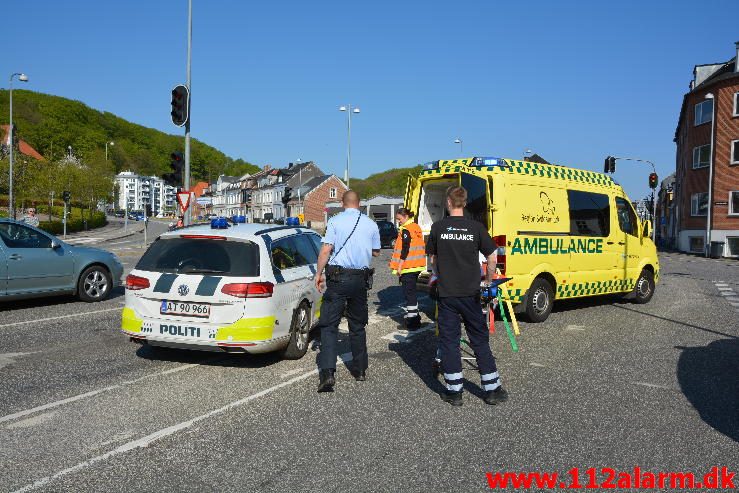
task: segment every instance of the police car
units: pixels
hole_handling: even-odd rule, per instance
[[[279,350],[287,359],[299,359],[306,353],[310,328],[318,319],[322,296],[313,283],[321,237],[307,228],[292,226],[266,226],[262,224],[231,224],[224,218],[216,218],[209,224],[185,228],[163,234],[152,244],[126,279],[125,307],[122,314],[122,331],[137,343],[158,346],[237,353],[260,353]]]

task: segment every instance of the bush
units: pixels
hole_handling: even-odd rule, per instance
[[[87,221],[87,230],[101,227],[107,224],[107,220],[105,214],[98,211],[93,213]],[[63,234],[63,223],[60,221],[41,221],[39,227],[42,229],[52,234],[58,235]],[[79,232],[84,230],[84,224],[81,218],[75,218],[67,221],[67,233]]]

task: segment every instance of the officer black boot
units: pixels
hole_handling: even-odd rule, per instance
[[[360,381],[361,382],[366,381],[366,371],[365,369],[361,369],[361,370],[355,367],[354,367],[351,372],[352,376],[354,377],[356,381]]]
[[[414,316],[416,317],[411,317],[405,318],[405,326],[406,330],[411,331],[419,330],[421,327],[421,320],[420,316]]]
[[[318,392],[333,392],[333,388],[335,384],[334,369],[321,369],[319,372],[319,381]]]
[[[498,388],[492,391],[486,391],[483,399],[485,403],[490,405],[494,405],[505,402],[508,398],[508,394],[506,390],[499,386]]]
[[[462,392],[456,392],[444,391],[441,395],[442,400],[456,407],[463,405]]]

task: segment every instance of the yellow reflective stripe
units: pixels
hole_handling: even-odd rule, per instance
[[[137,317],[134,310],[125,306],[122,311],[122,319],[121,326],[122,330],[130,332],[140,332],[143,324],[143,320]]]
[[[401,273],[405,273],[422,272],[426,270],[426,268],[424,267],[414,267],[412,268],[403,268],[401,271]]]
[[[230,335],[233,341],[250,341],[267,340],[272,339],[276,317],[274,316],[268,316],[256,318],[243,318],[232,324],[218,329],[215,339],[220,341],[227,340]]]

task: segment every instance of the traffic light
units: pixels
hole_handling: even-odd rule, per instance
[[[180,127],[186,124],[189,119],[189,102],[190,96],[188,87],[184,85],[177,85],[171,92],[172,95],[171,104],[172,109],[171,114],[173,124]]]
[[[171,160],[170,167],[174,172],[163,175],[163,178],[166,184],[174,187],[178,187],[182,185],[183,179],[182,181],[184,161],[182,152],[174,152],[170,154]]]
[[[71,194],[70,191],[63,191],[62,198],[63,196],[63,200],[65,203],[69,203],[71,198]]]
[[[604,165],[604,173],[614,173],[616,169],[616,158],[612,156],[608,156],[605,158]]]
[[[649,175],[649,187],[653,189],[656,189],[658,185],[658,175],[654,172]]]
[[[292,189],[291,187],[286,187],[284,191],[284,193],[282,197],[282,204],[286,206],[291,199],[291,195]]]
[[[674,191],[672,187],[668,187],[667,192],[667,197],[669,201],[672,201],[674,196]]]

